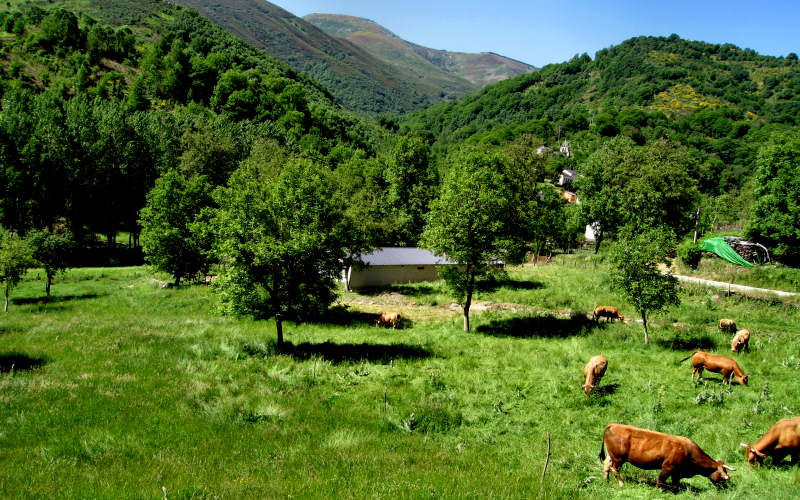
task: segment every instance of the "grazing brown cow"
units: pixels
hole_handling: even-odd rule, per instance
[[[742,385],[747,385],[748,380],[748,376],[744,374],[737,362],[730,358],[701,351],[695,351],[692,355],[681,360],[682,362],[692,357],[692,382],[696,373],[698,373],[698,380],[702,379],[702,373],[704,369],[717,373],[723,374],[723,382],[729,385],[731,384],[730,375],[733,374],[737,382]]]
[[[583,373],[584,373],[585,383],[581,388],[585,391],[586,395],[588,396],[594,387],[599,384],[606,370],[608,362],[606,358],[602,355],[598,355],[591,358],[584,368]]]
[[[735,321],[731,319],[724,318],[719,320],[718,327],[720,331],[737,332],[737,327]]]
[[[637,467],[650,470],[661,469],[656,485],[663,488],[668,477],[672,477],[672,483],[678,487],[681,478],[688,478],[698,475],[707,476],[714,484],[731,479],[725,470],[736,470],[720,461],[711,459],[700,447],[689,438],[662,433],[620,424],[608,424],[604,433],[599,458],[604,461],[604,480],[609,481],[609,471],[613,471],[620,487],[624,485],[618,470],[626,461]],[[609,453],[605,456],[604,447]]]
[[[392,328],[396,328],[399,318],[399,314],[395,312],[382,312],[380,316],[376,321],[376,326],[385,325],[391,324]]]
[[[792,464],[800,461],[800,417],[795,417],[791,419],[783,419],[774,424],[758,441],[751,446],[744,443],[740,443],[746,450],[746,459],[750,465],[761,465],[767,456],[773,456],[773,463],[777,463],[784,459],[787,455],[791,455]]]
[[[737,331],[732,340],[731,345],[731,351],[737,353],[737,354],[741,351],[746,349],[749,353],[749,345],[750,333],[748,329],[742,329]]]
[[[609,321],[613,321],[613,319],[618,319],[624,322],[624,317],[619,311],[618,307],[604,305],[600,305],[595,307],[593,312],[592,319],[596,321],[601,317],[605,317],[607,322]]]

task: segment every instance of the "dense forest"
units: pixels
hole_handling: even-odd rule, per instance
[[[0,224],[23,234],[29,230],[66,226],[83,245],[90,245],[95,234],[104,235],[111,246],[118,231],[128,232],[135,244],[139,213],[156,178],[173,169],[188,177],[203,175],[211,188],[225,183],[230,172],[253,151],[254,146],[270,139],[288,150],[314,159],[322,166],[334,166],[357,153],[364,158],[374,157],[384,141],[385,131],[341,109],[324,88],[280,62],[238,40],[191,11],[161,3],[162,10],[141,19],[147,30],[108,26],[88,16],[59,8],[46,10],[34,5],[0,13],[2,115],[0,119]]]

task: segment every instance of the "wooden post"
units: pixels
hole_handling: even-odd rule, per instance
[[[384,389],[383,398],[383,411],[384,419],[386,418],[387,402],[387,394],[386,389]]]
[[[546,459],[542,475],[542,479],[544,479],[546,474],[551,454],[551,441],[550,434],[548,431],[547,436],[547,452]]]
[[[696,244],[698,239],[698,234],[699,222],[701,210],[701,206],[698,205],[696,215],[695,227],[693,243]]]

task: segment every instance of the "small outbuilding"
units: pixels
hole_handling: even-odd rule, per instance
[[[436,256],[428,250],[414,247],[379,247],[372,252],[361,256],[362,265],[355,265],[345,269],[343,278],[349,289],[353,289],[394,284],[434,281],[440,278],[437,266],[456,266],[456,263],[445,258]]]

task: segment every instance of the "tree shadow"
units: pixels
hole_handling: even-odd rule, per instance
[[[529,280],[516,280],[505,277],[507,278],[490,279],[478,281],[476,284],[476,290],[483,292],[491,292],[501,288],[507,288],[517,290],[534,290],[544,288],[544,284],[540,282]]]
[[[582,314],[574,314],[567,318],[563,318],[552,316],[533,316],[517,317],[495,320],[487,324],[478,326],[475,331],[486,335],[525,338],[537,337],[546,338],[563,338],[576,335],[582,335],[597,327],[595,323]]]
[[[337,344],[329,342],[318,344],[304,343],[296,345],[286,341],[282,346],[276,346],[276,352],[287,355],[299,360],[306,360],[319,357],[336,364],[364,361],[382,363],[387,363],[395,359],[404,359],[408,360],[425,359],[431,357],[432,353],[422,347],[403,344],[380,345],[364,343],[360,344]]]
[[[10,353],[8,354],[0,354],[0,373],[7,373],[13,371],[29,371],[37,368],[45,364],[46,360],[42,358],[34,358],[24,354],[14,353]]]
[[[73,295],[62,295],[46,297],[35,297],[15,298],[11,298],[10,302],[16,305],[38,305],[60,303],[75,300],[83,300],[101,297],[102,295],[94,293],[87,293],[89,294]]]
[[[656,344],[663,348],[667,348],[674,351],[686,351],[703,350],[705,351],[717,349],[716,341],[707,334],[696,335],[698,336],[684,335],[679,335],[671,339],[660,339],[656,340]]]
[[[431,284],[419,283],[415,285],[407,285],[397,284],[384,287],[370,287],[357,290],[359,294],[364,295],[377,296],[386,293],[397,293],[405,296],[418,297],[434,294],[436,293],[436,288]]]
[[[329,309],[324,317],[309,320],[310,323],[323,324],[327,324],[339,326],[376,326],[381,314],[353,310],[346,306],[334,306]],[[413,327],[413,321],[399,314],[396,329],[404,329]]]

